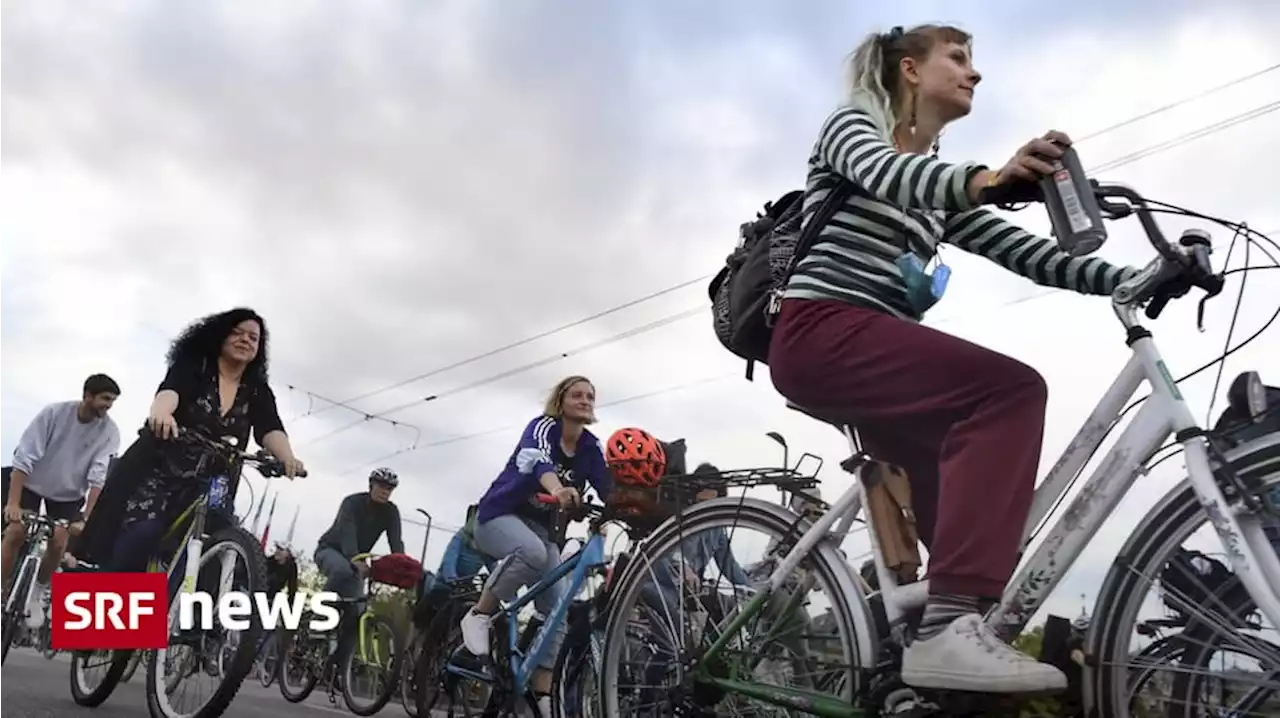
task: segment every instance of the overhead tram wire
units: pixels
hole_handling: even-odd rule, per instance
[[[360,411],[348,404],[380,395],[430,377],[494,356],[511,349],[524,346],[540,339],[544,339],[567,329],[571,329],[612,314],[668,294],[712,278],[713,274],[705,274],[655,292],[649,293],[618,305],[606,308],[595,313],[545,331],[487,351],[449,364],[387,385],[382,388],[356,395],[341,402],[333,402],[328,406],[304,413],[298,419],[309,416],[316,416],[339,406],[349,408],[353,411]],[[1280,63],[1276,63],[1236,78],[1174,101],[1155,109],[1145,111],[1121,122],[1109,125],[1095,132],[1089,133],[1075,141],[1076,145],[1113,132],[1117,130],[1178,108],[1217,93],[1272,72],[1280,68]],[[1110,166],[1103,165],[1101,169],[1113,169],[1121,163]],[[1132,157],[1133,162],[1143,157]],[[1186,141],[1195,140],[1199,137],[1193,137]],[[1113,163],[1119,163],[1118,159]]]
[[[514,424],[482,431],[438,440],[419,445],[414,445],[394,451],[367,462],[340,472],[336,476],[348,475],[367,467],[376,465],[401,455],[461,442],[505,432],[512,432],[522,428],[524,424]],[[741,376],[741,370],[732,370],[724,373],[634,395],[621,399],[597,405],[597,409],[609,408],[719,382],[727,379]],[[1061,290],[1048,290],[1042,292],[1004,302],[984,311],[1009,307],[1061,294]],[[931,326],[945,325],[963,318],[965,315],[955,315],[927,323]]]
[[[334,404],[343,406],[394,390],[415,382],[491,357],[514,348],[522,346],[618,312],[710,279],[714,275],[706,274],[602,310],[593,314],[525,338],[408,378],[375,390],[363,393]],[[304,416],[315,416],[336,407],[330,406],[307,412]]]
[[[402,455],[507,432],[514,432],[522,428],[524,424],[513,424],[504,426],[408,447],[394,451],[371,461],[342,471],[336,476],[345,476]],[[741,376],[741,371],[735,370],[685,383],[650,391],[598,405],[597,408],[608,408],[694,388]],[[975,313],[1005,308],[1034,301],[1061,294],[1062,290],[1055,289],[1040,292],[999,304],[987,310],[975,309]],[[959,314],[926,323],[930,326],[946,325],[965,317]],[[1229,275],[1246,271],[1250,269],[1273,268],[1263,266],[1238,268],[1225,272]],[[1259,335],[1255,335],[1233,348],[1232,352],[1241,348]],[[1274,230],[1258,234],[1265,236],[1280,232],[1280,226]]]
[[[401,455],[507,432],[516,432],[524,427],[524,423],[508,425],[482,431],[438,440],[419,445],[415,445],[394,451],[362,464],[344,470],[334,475],[339,477],[356,473],[367,467],[376,465]],[[702,378],[677,385],[649,391],[613,401],[597,404],[596,409],[609,408],[722,381],[728,378],[741,375],[740,371],[734,371]]]
[[[696,307],[675,314],[660,318],[651,322],[569,350],[557,353],[503,372],[444,391],[401,404],[338,427],[317,438],[309,440],[308,443],[314,443],[346,431],[365,422],[370,418],[383,418],[387,415],[499,381],[558,361],[650,331],[666,326],[702,313],[706,307]]]
[[[530,363],[442,392],[401,404],[366,416],[378,418],[448,396],[514,376],[561,360],[594,349],[700,314],[708,310],[705,304],[665,316],[641,326],[571,350],[551,355]],[[1166,142],[1086,170],[1090,175],[1102,169],[1113,170],[1170,150],[1261,116],[1260,110],[1280,103],[1272,102],[1223,121],[1207,125],[1199,130],[1184,135],[1175,142]],[[310,444],[326,439],[365,423],[367,418],[342,425],[308,442]],[[1049,296],[1061,290],[1048,290],[1039,294],[1018,299],[1013,303],[1020,303]]]

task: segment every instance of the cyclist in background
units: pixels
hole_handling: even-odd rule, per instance
[[[266,594],[273,599],[282,591],[286,593],[286,597],[291,601],[298,591],[299,581],[299,573],[296,559],[291,548],[283,542],[276,542],[272,553],[267,556],[267,583]],[[264,632],[259,648],[259,653],[267,643],[276,636],[276,629]]]
[[[669,559],[672,563],[669,570],[654,570],[658,589],[664,597],[663,601],[673,613],[680,602],[680,575],[683,571],[685,583],[695,591],[700,589],[704,572],[714,562],[717,566],[723,580],[736,587],[746,587],[751,584],[751,580],[733,554],[728,531],[723,527],[697,533],[681,542],[678,553],[673,552]],[[693,498],[694,504],[728,495],[725,483],[716,481],[722,476],[720,470],[712,464],[705,462],[696,467],[692,475],[711,485],[701,488]]]
[[[454,535],[447,546],[437,574],[439,580],[449,582],[478,574],[483,567],[492,572],[497,560],[484,553],[475,546],[474,534],[479,505],[468,506],[466,523]]]
[[[276,542],[273,553],[268,556],[267,567],[267,593],[272,596],[286,590],[286,595],[291,599],[298,591],[299,573],[296,560],[290,547],[282,542]]]
[[[927,25],[868,36],[851,57],[849,98],[826,121],[810,155],[805,208],[817,207],[832,191],[853,188],[788,282],[769,350],[770,375],[778,391],[794,403],[834,420],[856,424],[871,455],[903,467],[911,479],[921,537],[929,550],[929,596],[917,635],[904,651],[901,678],[910,687],[990,693],[1022,693],[1066,689],[1065,674],[1008,646],[981,619],[983,601],[1000,598],[1018,560],[1022,528],[1031,508],[1044,426],[1047,390],[1043,376],[1025,364],[919,323],[945,290],[945,271],[927,272],[944,242],[984,257],[1039,284],[1105,297],[1138,272],[1094,257],[1072,257],[1048,239],[1034,236],[979,205],[982,188],[1019,181],[1036,181],[1050,174],[1071,139],[1054,131],[1028,142],[1002,167],[991,169],[975,162],[945,163],[935,157],[944,126],[969,114],[981,75],[972,67],[971,36],[954,27]]]
[[[71,531],[78,532],[94,509],[105,482],[110,459],[119,451],[120,437],[117,426],[107,414],[120,393],[119,384],[104,374],[95,374],[85,379],[80,400],[50,403],[38,413],[24,432],[15,451],[13,466],[5,468],[4,529],[0,561],[4,588],[7,592],[25,534],[21,521],[22,511],[40,512],[42,505],[49,518],[70,522]],[[68,529],[56,527],[48,543],[28,599],[26,622],[29,627],[38,628],[43,624],[49,584],[53,573],[60,564],[69,536]]]
[[[503,470],[479,501],[474,544],[487,555],[508,557],[489,577],[478,602],[460,621],[465,648],[475,656],[489,655],[490,617],[499,610],[501,602],[512,601],[521,587],[538,581],[560,563],[560,548],[554,541],[558,516],[553,508],[536,502],[536,494],[553,494],[562,510],[580,507],[583,493],[589,483],[606,500],[613,486],[599,440],[585,427],[595,422],[596,388],[583,376],[571,376],[559,382],[550,394],[541,416],[529,422]],[[568,626],[562,621],[550,637],[550,644],[531,684],[541,714],[549,717],[552,672]],[[550,615],[566,586],[563,578],[535,597],[535,608],[544,615]]]
[[[382,535],[386,534],[391,553],[404,553],[401,518],[398,507],[389,499],[399,482],[397,474],[389,468],[381,467],[372,471],[368,479],[369,491],[348,495],[342,502],[332,525],[320,538],[314,558],[317,567],[326,580],[323,590],[335,592],[345,598],[363,598],[365,593],[365,580],[371,571],[368,561],[352,562],[353,556],[370,552]],[[340,640],[338,659],[342,659],[348,646],[354,638],[355,621],[348,621]],[[346,610],[356,612],[354,606],[347,604],[342,607]]]
[[[437,572],[424,574],[422,591],[423,601],[419,621],[421,625],[429,625],[438,611],[447,606],[452,596],[451,584],[460,580],[477,576],[483,568],[492,573],[498,561],[482,552],[474,546],[474,531],[478,509],[476,504],[468,507],[466,522],[453,536],[447,546]]]

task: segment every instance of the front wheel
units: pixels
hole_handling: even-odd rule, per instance
[[[142,651],[133,651],[129,660],[128,665],[121,679],[121,682],[127,683],[134,675],[144,660],[146,653]]]
[[[127,680],[126,673],[136,666],[135,660],[139,653],[130,651],[72,651],[70,665],[70,686],[73,699],[79,706],[96,707],[106,701],[120,683]]]
[[[152,718],[212,718],[223,715],[238,692],[242,683],[252,670],[263,631],[261,620],[256,611],[249,615],[249,627],[233,638],[226,628],[215,625],[212,630],[181,631],[171,624],[168,648],[149,652],[147,656],[146,684],[147,704]],[[205,584],[206,569],[215,587],[225,565],[224,558],[231,562],[232,590],[254,594],[264,590],[267,584],[266,560],[257,539],[240,527],[229,527],[214,532],[209,538],[199,560],[199,584]],[[196,702],[206,691],[181,686],[186,680],[212,678],[216,686],[207,699],[190,706],[173,705],[193,695]],[[222,651],[228,645],[235,645],[234,651],[224,659]],[[170,621],[177,620],[173,611]]]
[[[352,713],[361,716],[370,716],[380,711],[389,701],[394,693],[404,651],[403,642],[388,620],[375,614],[367,613],[360,619],[356,644],[347,654],[342,667],[342,686],[344,701]],[[357,690],[367,683],[369,690],[357,698]]]
[[[566,644],[558,659],[553,678],[553,718],[594,718],[599,716],[599,678],[597,661],[592,649],[592,636],[588,633],[577,636]]]
[[[418,663],[422,656],[422,650],[425,640],[425,633],[421,631],[414,631],[414,637],[408,647],[402,660],[400,673],[398,681],[401,703],[408,715],[412,718],[416,718],[419,714],[417,697],[419,692],[417,684]]]

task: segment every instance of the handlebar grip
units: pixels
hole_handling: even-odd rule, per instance
[[[558,505],[559,503],[557,498],[550,494],[539,493],[535,495],[535,500],[539,503],[545,505]]]
[[[1042,189],[1038,183],[1021,180],[998,184],[982,188],[979,193],[979,203],[985,205],[1006,205],[1033,202],[1042,202],[1044,198]]]

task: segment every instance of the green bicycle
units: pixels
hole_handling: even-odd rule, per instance
[[[366,580],[366,597],[339,599],[343,610],[338,626],[329,631],[312,631],[309,627],[314,615],[310,610],[303,612],[298,629],[281,635],[278,675],[281,694],[289,702],[300,703],[308,698],[322,679],[326,682],[330,704],[337,704],[337,693],[341,692],[345,705],[355,715],[368,716],[377,713],[388,703],[395,691],[404,652],[403,640],[387,618],[370,608],[376,583],[371,573]],[[381,680],[381,686],[373,691],[371,700],[364,702],[355,695],[355,688],[366,675],[373,680]],[[339,639],[355,620],[355,644],[342,659],[338,656]],[[352,557],[353,563],[373,558],[373,554],[364,553]]]
[[[148,567],[148,571],[168,573],[170,580],[169,646],[148,652],[135,662],[134,651],[73,651],[70,672],[71,693],[77,704],[96,707],[105,701],[124,677],[140,664],[145,666],[147,706],[152,718],[214,718],[225,713],[254,664],[255,651],[264,630],[259,616],[252,614],[230,661],[222,660],[222,648],[231,642],[228,630],[216,624],[212,629],[183,631],[177,625],[179,602],[175,599],[178,592],[206,591],[216,598],[231,590],[249,593],[261,592],[267,584],[265,559],[257,539],[233,519],[229,521],[232,476],[237,478],[245,465],[252,464],[265,479],[285,475],[281,462],[262,451],[251,455],[236,448],[233,438],[214,439],[192,430],[182,430],[177,440],[191,442],[203,450],[198,470],[203,489],[195,500],[171,523]],[[191,707],[173,705],[189,693],[176,691],[181,682],[202,673],[218,682],[209,698]],[[180,584],[175,587],[175,570],[184,556],[199,559],[186,561]],[[80,570],[96,570],[92,565],[82,564]]]

